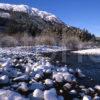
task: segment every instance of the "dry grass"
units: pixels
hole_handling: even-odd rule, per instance
[[[36,36],[35,39],[35,45],[56,45],[56,41],[57,42],[55,37],[52,35],[38,35],[40,36]]]

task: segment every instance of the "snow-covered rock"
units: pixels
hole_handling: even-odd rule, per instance
[[[57,73],[53,74],[53,80],[54,78],[56,82],[63,82],[64,80],[62,73],[58,72],[60,73]]]
[[[95,88],[96,90],[100,91],[100,85],[96,85]]]
[[[49,86],[53,86],[53,81],[50,79],[46,79],[45,82],[45,84]]]
[[[45,90],[44,93],[44,100],[58,100],[57,95],[55,88],[53,88],[49,90]]]
[[[24,75],[17,77],[12,80],[14,81],[28,81],[29,80],[29,76],[27,75]]]
[[[23,97],[19,94],[15,92],[8,90],[0,89],[0,100],[30,100],[28,99]]]
[[[63,73],[64,80],[70,82],[76,81],[75,77],[71,74],[67,72],[65,73]]]
[[[9,83],[9,77],[5,75],[1,76],[0,77],[0,84],[5,84]]]
[[[19,83],[19,85],[20,85],[17,90],[24,92],[27,92],[28,90],[28,88],[27,83],[23,82]]]
[[[42,91],[39,89],[35,89],[33,93],[33,97],[40,98],[38,99],[43,99],[44,98],[44,94],[43,91]]]
[[[85,95],[84,97],[83,95],[83,100],[92,100],[91,96]]]

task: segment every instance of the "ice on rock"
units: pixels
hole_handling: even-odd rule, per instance
[[[38,99],[43,99],[44,98],[44,94],[42,90],[38,89],[35,89],[33,93],[33,97],[40,98]]]
[[[15,92],[8,90],[0,89],[0,100],[30,100],[28,99],[23,97],[19,94]]]
[[[82,97],[84,98],[81,100],[92,100],[91,96],[86,95]]]
[[[53,88],[49,90],[45,90],[44,93],[44,100],[58,100],[57,95],[55,88]]]
[[[0,84],[5,84],[9,83],[9,77],[5,75],[1,76],[0,77]]]

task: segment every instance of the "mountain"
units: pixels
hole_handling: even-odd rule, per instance
[[[66,24],[57,17],[54,15],[45,11],[40,11],[40,10],[36,8],[32,8],[26,5],[16,5],[10,4],[0,3],[0,33],[4,33],[7,34],[12,35],[20,33],[20,34],[24,33],[28,33],[30,35],[34,37],[38,35],[38,36],[45,33],[46,35],[50,34],[54,35],[55,34],[57,38],[61,39],[63,35],[67,37],[77,37],[81,40],[84,41],[88,41],[92,39],[94,39],[95,36],[90,33],[86,30],[82,29],[84,30],[75,27],[66,25]]]

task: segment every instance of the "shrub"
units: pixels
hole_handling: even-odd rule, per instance
[[[62,46],[64,46],[69,49],[75,50],[80,49],[83,47],[82,44],[82,43],[79,38],[75,37],[70,37],[62,36],[62,38],[61,42]]]
[[[34,39],[31,35],[30,37],[27,33],[24,33],[24,34],[20,36],[19,43],[19,45],[27,46],[31,46],[34,45]]]
[[[56,45],[57,42],[55,37],[52,35],[42,35],[44,34],[37,36],[35,38],[35,45]]]
[[[3,36],[0,41],[1,48],[2,47],[12,47],[18,45],[18,42],[14,37],[10,36],[6,36],[8,35],[4,36]]]

